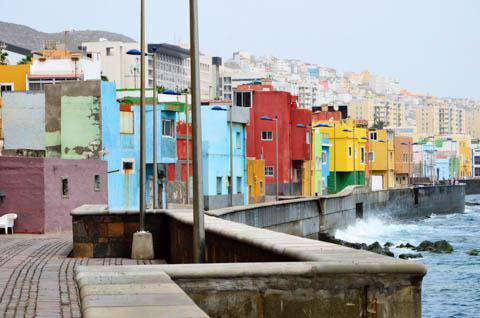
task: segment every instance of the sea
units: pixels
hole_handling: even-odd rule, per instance
[[[402,221],[396,221],[379,218],[371,218],[360,221],[344,230],[338,230],[335,235],[336,238],[351,242],[371,244],[377,241],[383,245],[388,241],[397,245],[408,242],[416,246],[425,240],[435,241],[440,240],[447,240],[454,248],[454,252],[450,254],[439,254],[428,252],[421,252],[422,258],[409,261],[424,263],[427,267],[427,274],[424,278],[422,288],[422,317],[433,318],[465,318],[480,318],[480,256],[471,256],[466,253],[474,248],[480,250],[480,205],[471,205],[465,207],[465,212],[445,215],[437,215],[433,212],[430,217],[422,219]],[[409,249],[391,248],[397,257],[403,253],[417,253]],[[466,202],[480,202],[480,196],[468,196]]]

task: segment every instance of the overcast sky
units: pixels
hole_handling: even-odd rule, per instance
[[[398,78],[403,86],[416,92],[423,92],[441,96],[472,97],[480,99],[480,37],[480,1],[476,0],[245,0],[199,0],[201,50],[209,54],[229,57],[233,51],[242,49],[256,55],[273,55],[279,57],[294,58],[335,68],[341,71],[359,71],[367,69],[374,73]],[[56,32],[68,29],[99,29],[121,33],[139,39],[139,0],[84,0],[80,1],[48,0],[39,1],[25,0],[0,0],[0,20],[27,25],[44,32]],[[152,42],[169,42],[188,41],[188,0],[146,0],[148,12],[147,19],[147,41]]]

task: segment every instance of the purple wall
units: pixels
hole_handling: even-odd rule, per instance
[[[70,160],[54,158],[45,158],[44,170],[45,190],[45,232],[56,232],[60,231],[71,230],[72,220],[70,214],[72,210],[85,204],[107,204],[107,162],[99,160]],[[69,194],[68,198],[63,198],[62,193],[62,178],[68,179]],[[95,175],[100,175],[100,191],[94,191],[94,181]]]
[[[0,202],[0,215],[13,212],[19,215],[15,223],[15,232],[37,233],[54,232],[71,230],[72,223],[70,214],[71,210],[85,204],[107,204],[107,162],[99,160],[70,160],[55,158],[0,157],[0,191],[6,194],[5,202]],[[62,197],[62,182],[64,178],[68,179],[69,197]],[[95,191],[95,175],[100,175],[100,191]]]
[[[0,192],[5,193],[6,197],[0,204],[0,215],[8,213],[15,213],[19,216],[15,222],[15,232],[42,233],[44,229],[44,185],[43,158],[0,157]]]

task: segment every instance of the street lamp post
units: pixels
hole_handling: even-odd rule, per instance
[[[276,165],[275,169],[276,181],[276,201],[280,200],[279,199],[279,174],[278,169],[279,171],[278,160],[278,133],[278,116],[276,116],[273,119],[267,116],[264,116],[259,119],[266,121],[274,121],[275,123],[275,149],[275,157]]]
[[[193,145],[193,176],[194,180],[193,199],[193,247],[194,261],[198,263],[203,263],[205,259],[205,239],[204,216],[204,203],[202,165],[202,133],[201,124],[200,81],[199,41],[198,28],[198,7],[197,0],[189,0],[190,30],[190,47],[191,71],[192,115]]]
[[[140,163],[139,186],[139,231],[133,234],[132,249],[132,258],[145,260],[154,258],[153,243],[152,234],[146,231],[145,224],[145,209],[146,205],[145,196],[145,179],[146,169],[145,165],[146,149],[145,122],[146,113],[145,104],[145,23],[145,0],[140,0],[141,12],[141,43],[140,58],[141,66],[140,71],[141,80],[140,109],[141,114],[140,123]]]
[[[300,128],[310,129],[309,133],[310,139],[310,184],[310,196],[313,196],[313,162],[312,164],[313,156],[313,127],[309,125],[297,124],[297,127]]]
[[[230,144],[230,152],[229,156],[230,168],[230,173],[229,192],[229,196],[230,206],[233,206],[233,180],[234,176],[233,169],[233,159],[234,161],[233,154],[233,122],[232,118],[233,116],[232,111],[232,107],[230,104],[229,109],[229,118]],[[228,110],[223,108],[219,106],[214,106],[211,110],[218,111],[228,111]]]

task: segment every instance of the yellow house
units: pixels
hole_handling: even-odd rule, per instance
[[[0,65],[0,92],[9,91],[27,91],[27,76],[30,70],[30,64],[26,64],[24,65]]]
[[[368,141],[366,128],[358,127],[357,122],[351,119],[337,121],[323,121],[314,123],[313,126],[320,130],[321,133],[327,134],[331,145],[330,150],[330,173],[327,184],[329,193],[335,193],[342,190],[349,185],[364,185],[367,165],[367,147]]]
[[[472,174],[472,162],[471,141],[468,139],[460,139],[458,140],[459,144],[459,153],[460,157],[459,164],[459,177],[463,178],[464,177],[470,177]]]
[[[368,134],[370,142],[369,156],[370,184],[373,191],[395,187],[394,142],[394,136],[392,131],[380,129],[370,129]]]
[[[259,160],[251,158],[247,158],[247,176],[248,198],[249,204],[253,204],[260,203],[265,201],[265,164],[264,160]]]

